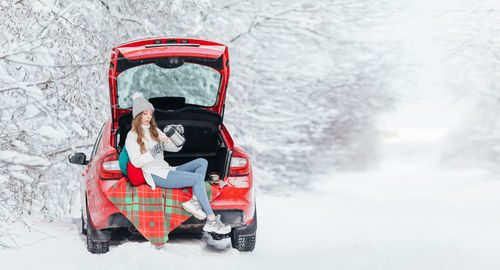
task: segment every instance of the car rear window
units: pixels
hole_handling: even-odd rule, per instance
[[[184,97],[186,104],[191,104],[206,107],[211,107],[215,105],[217,98],[221,77],[219,71],[207,66],[186,62],[180,66],[173,68],[167,68],[161,67],[153,63],[136,66],[128,69],[119,74],[117,78],[118,104],[120,108],[131,108],[133,104],[132,96],[136,92],[142,92],[146,99],[157,97]]]

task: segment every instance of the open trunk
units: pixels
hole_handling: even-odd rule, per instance
[[[181,150],[175,153],[171,152],[164,152],[165,160],[172,166],[177,166],[183,164],[196,158],[205,158],[208,162],[208,166],[207,173],[217,172],[222,180],[227,172],[229,153],[227,146],[220,133],[219,127],[222,122],[221,116],[217,113],[205,109],[194,107],[185,107],[173,110],[161,110],[156,105],[154,115],[159,129],[163,130],[164,127],[169,124],[180,124],[184,126],[186,142]],[[132,113],[126,113],[118,119],[119,128],[116,140],[119,143],[116,147],[120,153],[124,145],[127,134],[131,130]],[[151,103],[156,104],[152,99]]]

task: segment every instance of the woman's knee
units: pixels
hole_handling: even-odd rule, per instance
[[[200,167],[208,167],[208,161],[204,158],[198,158],[194,160],[197,164],[199,164]]]
[[[196,161],[201,164],[207,166],[208,166],[208,161],[204,158],[197,158]]]

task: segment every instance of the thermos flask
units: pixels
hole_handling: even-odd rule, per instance
[[[184,130],[183,129],[182,125],[172,126],[174,125],[168,125],[164,130],[165,133],[170,140],[178,147],[183,146],[186,140],[182,134],[180,133]]]

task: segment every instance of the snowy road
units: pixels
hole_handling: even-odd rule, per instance
[[[302,269],[312,267],[332,269],[498,269],[500,265],[500,215],[499,178],[480,170],[436,170],[425,155],[416,155],[412,158],[401,159],[409,153],[403,152],[393,159],[387,159],[379,168],[366,172],[334,174],[326,176],[322,184],[314,186],[313,190],[286,197],[276,197],[269,195],[258,195],[259,215],[259,225],[256,250],[252,253],[241,253],[229,248],[220,251],[209,248],[200,239],[177,239],[170,242],[161,250],[157,250],[147,242],[127,242],[117,246],[111,246],[110,252],[104,255],[91,255],[86,251],[84,237],[79,235],[77,221],[69,219],[50,223],[33,222],[40,231],[34,231],[27,237],[17,239],[21,248],[0,251],[2,269],[7,266],[23,269],[128,269],[174,266],[190,269],[210,265],[225,269]]]

